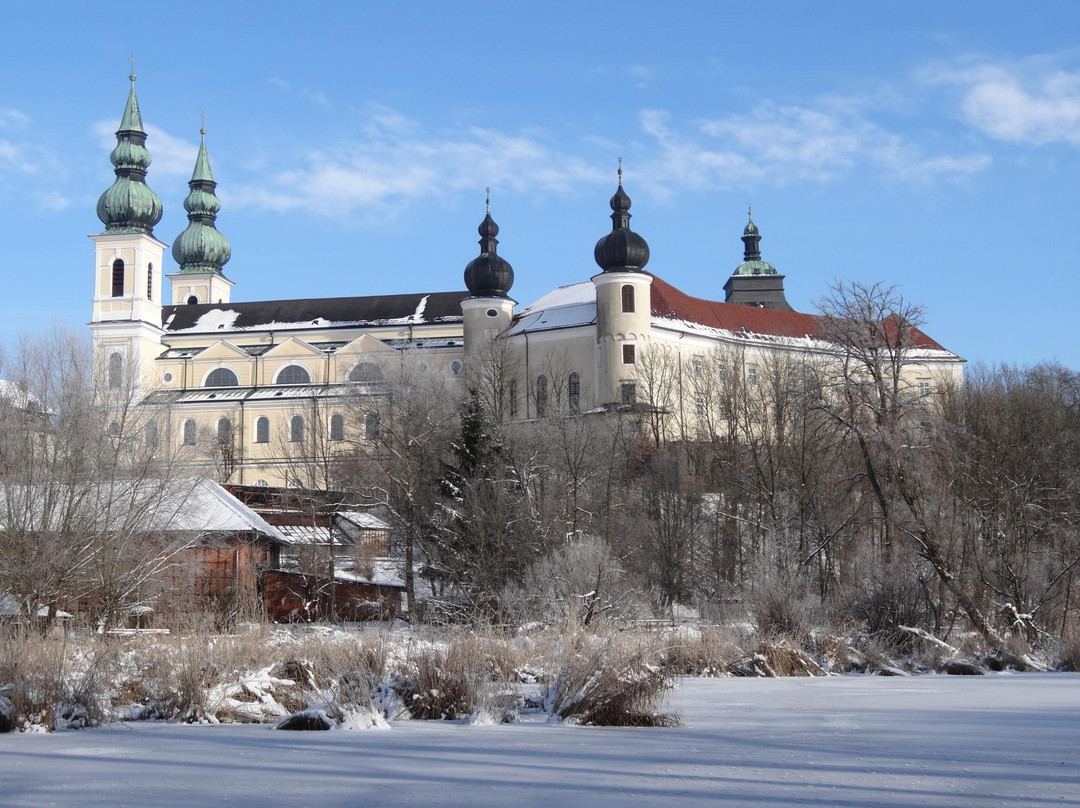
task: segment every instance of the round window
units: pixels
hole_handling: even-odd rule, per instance
[[[172,372],[165,372],[162,377],[162,381],[167,384],[172,382],[174,378]]]
[[[453,374],[457,375],[460,374],[463,368],[463,364],[461,360],[455,359],[450,364],[450,368]]]
[[[498,311],[494,309],[488,309],[486,313],[488,317],[489,317],[493,318],[498,316]]]

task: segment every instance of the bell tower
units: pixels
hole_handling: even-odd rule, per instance
[[[634,404],[637,398],[637,370],[651,333],[651,290],[652,276],[642,270],[649,260],[650,252],[646,240],[629,228],[631,201],[622,186],[622,170],[620,157],[618,189],[610,200],[612,231],[598,241],[594,250],[594,259],[602,271],[591,279],[596,289],[597,323],[597,386],[599,404]]]
[[[162,265],[166,245],[153,236],[153,228],[162,218],[162,206],[159,197],[146,185],[145,178],[151,158],[145,146],[147,135],[143,126],[135,89],[134,57],[132,57],[131,85],[119,128],[116,133],[117,143],[110,156],[116,179],[97,201],[97,215],[105,226],[104,232],[90,237],[94,243],[94,285],[92,318],[90,324],[97,376],[103,386],[112,389],[127,389],[138,394],[151,385],[154,360],[160,352],[163,332],[161,319]]]

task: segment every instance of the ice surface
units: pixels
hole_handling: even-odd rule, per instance
[[[687,725],[678,729],[600,729],[540,724],[474,725],[411,721],[397,722],[386,732],[283,732],[252,725],[194,726],[144,723],[62,733],[0,736],[0,804],[7,806],[234,806],[238,808],[324,806],[543,806],[822,806],[1080,806],[1080,676],[1067,673],[974,677],[834,677],[810,679],[684,679],[671,700]]]

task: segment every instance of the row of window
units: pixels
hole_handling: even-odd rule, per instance
[[[303,415],[295,414],[288,419],[287,438],[289,442],[304,442],[307,432],[307,425]],[[216,423],[215,439],[222,444],[231,444],[233,439],[233,423],[228,417],[220,417]],[[330,418],[328,437],[332,441],[345,441],[345,419],[343,415],[335,413]],[[364,435],[367,440],[374,440],[379,436],[379,413],[369,412],[364,416]],[[270,418],[261,415],[255,422],[255,443],[270,443]],[[182,444],[192,446],[197,443],[198,433],[196,420],[189,418],[184,421],[182,431]],[[147,427],[147,444],[154,443],[157,439],[157,426],[152,421]]]
[[[113,262],[112,269],[112,297],[123,297],[125,290],[125,262],[121,259],[117,259]],[[153,284],[154,268],[152,263],[148,264],[147,283],[147,299],[153,301]]]
[[[355,383],[376,382],[383,379],[382,371],[379,365],[369,362],[361,362],[352,368],[348,376],[348,381]],[[274,383],[284,385],[291,385],[310,384],[312,380],[309,372],[303,367],[299,365],[289,365],[279,371]],[[204,382],[204,387],[230,387],[239,385],[239,377],[234,371],[226,367],[222,367],[213,370],[207,376]]]

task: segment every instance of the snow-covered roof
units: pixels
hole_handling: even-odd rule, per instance
[[[75,519],[88,531],[120,531],[222,533],[257,533],[279,543],[289,543],[278,529],[271,525],[214,481],[203,477],[166,480],[155,479],[119,480],[71,489],[70,495],[58,496],[54,485],[47,491],[25,486],[12,487],[4,493],[9,509],[19,509],[16,519],[27,519],[21,526],[32,530],[49,530]],[[47,506],[46,501],[63,501],[63,506]],[[0,525],[6,516],[0,511]]]
[[[336,516],[347,521],[362,530],[389,530],[391,526],[390,524],[375,514],[369,511],[347,511],[343,512],[338,512]]]
[[[596,302],[595,287],[593,283],[587,282],[560,287],[545,295],[521,311],[507,334],[511,336],[524,333],[590,325],[596,323]]]

